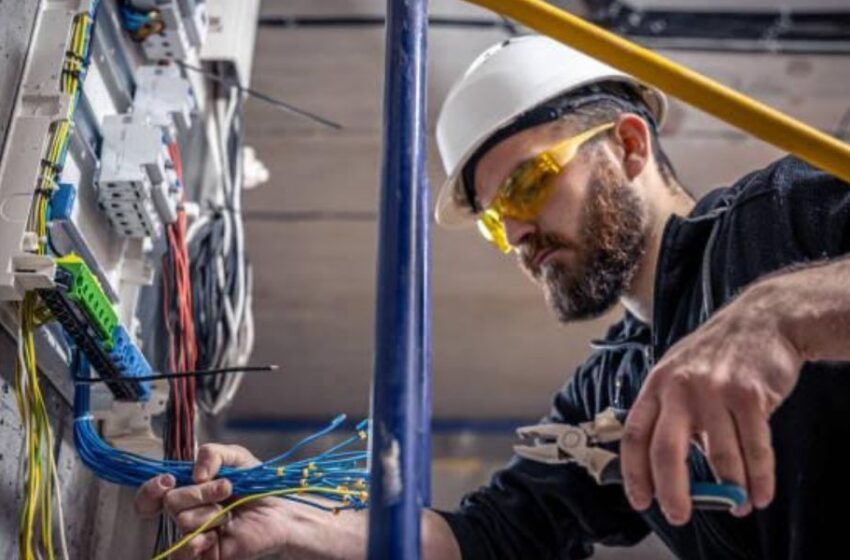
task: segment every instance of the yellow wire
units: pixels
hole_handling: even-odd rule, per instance
[[[366,497],[366,492],[343,489],[333,489],[318,487],[300,487],[266,492],[243,497],[226,506],[220,511],[195,530],[185,536],[167,550],[155,556],[150,560],[164,560],[174,553],[188,544],[191,540],[205,531],[232,510],[243,505],[266,497],[281,496],[306,493],[327,495],[350,496],[356,495]]]
[[[19,333],[21,348],[16,366],[16,394],[26,439],[26,454],[27,460],[25,490],[22,507],[22,517],[19,532],[19,544],[21,556],[24,560],[35,559],[33,546],[36,518],[40,521],[41,542],[49,560],[54,560],[55,556],[52,540],[52,499],[55,464],[52,459],[53,447],[53,435],[51,430],[45,401],[38,382],[33,332],[34,328],[33,319],[37,302],[35,293],[27,293],[19,309],[20,328]]]
[[[20,553],[25,560],[35,559],[33,546],[36,518],[40,523],[41,543],[49,560],[54,560],[55,556],[52,539],[52,505],[55,476],[55,462],[52,457],[54,440],[45,401],[39,384],[34,339],[34,334],[38,302],[35,293],[26,293],[19,310],[21,350],[17,366],[16,396],[26,437],[27,463],[25,489],[19,538]],[[60,160],[70,134],[70,121],[62,120],[54,126],[39,187],[35,195],[30,228],[38,237],[37,253],[42,254],[46,253],[47,221],[49,194],[55,186],[56,167]]]
[[[38,320],[38,300],[35,292],[27,292],[18,308],[19,317],[18,352],[15,369],[15,397],[25,438],[25,477],[19,529],[19,552],[22,560],[35,560],[38,556],[34,546],[37,519],[39,523],[41,543],[48,560],[55,560],[52,536],[53,526],[53,495],[59,478],[53,454],[54,437],[50,424],[46,403],[39,383],[34,335]],[[53,125],[48,147],[35,193],[27,229],[38,236],[37,254],[46,254],[49,198],[55,186],[60,164],[70,137],[72,119],[77,94],[81,85],[80,74],[82,70],[86,38],[93,21],[87,12],[74,17],[68,45],[69,54],[63,64],[61,90],[72,97],[66,117]],[[67,559],[67,549],[64,539],[64,528],[60,525],[63,553]]]

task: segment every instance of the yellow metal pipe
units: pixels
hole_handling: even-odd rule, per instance
[[[519,22],[621,70],[773,145],[796,156],[850,184],[850,145],[722,84],[549,4],[541,0],[467,0]]]

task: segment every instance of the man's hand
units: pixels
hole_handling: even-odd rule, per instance
[[[686,523],[690,517],[689,474],[686,462],[690,442],[696,441],[702,446],[716,475],[721,481],[735,483],[747,490],[750,502],[732,512],[740,516],[748,514],[753,507],[764,508],[774,499],[775,467],[768,418],[795,387],[803,360],[800,352],[780,331],[776,314],[765,308],[756,291],[744,294],[710,319],[707,323],[673,346],[651,372],[629,414],[621,447],[622,468],[627,496],[635,509],[646,510],[655,496],[669,522],[677,526]]]
[[[137,513],[142,516],[153,516],[164,510],[174,520],[183,534],[192,532],[222,509],[220,503],[230,498],[232,490],[230,483],[225,479],[213,480],[222,465],[238,467],[251,467],[259,462],[250,452],[240,446],[208,444],[200,447],[193,474],[196,485],[176,488],[174,478],[170,475],[161,475],[150,480],[140,488],[135,503]],[[173,556],[178,560],[201,558],[208,560],[248,559],[275,552],[282,547],[285,527],[283,499],[265,498],[244,505],[232,511],[232,518],[225,517],[219,524],[194,538]]]

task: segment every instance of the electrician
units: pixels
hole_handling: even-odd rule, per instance
[[[833,557],[844,545],[844,509],[850,494],[836,448],[849,440],[850,366],[850,260],[850,191],[846,184],[790,156],[695,201],[681,185],[657,138],[667,108],[663,93],[546,37],[530,36],[504,41],[483,53],[451,89],[437,124],[437,142],[448,176],[437,201],[437,222],[449,228],[473,223],[495,250],[514,253],[519,266],[541,289],[560,322],[596,317],[621,302],[625,312],[553,401],[549,420],[578,424],[610,405],[630,409],[620,450],[625,486],[600,486],[578,465],[543,465],[515,457],[488,485],[466,496],[455,512],[424,511],[423,554],[427,559],[477,558],[589,558],[595,543],[632,546],[652,531],[680,558],[752,558],[793,559]],[[366,512],[346,512],[336,516],[271,497],[238,510],[227,524],[198,536],[177,556],[244,559],[279,551],[285,558],[362,558],[366,552]],[[136,509],[144,515],[165,509],[185,532],[201,525],[230,494],[228,482],[211,480],[222,465],[248,466],[256,461],[244,448],[212,444],[200,448],[195,471],[197,485],[177,489],[168,475],[152,479],[139,492]],[[746,487],[750,500],[731,513],[692,510],[688,480],[713,476]],[[506,343],[510,343],[511,316],[504,316]]]

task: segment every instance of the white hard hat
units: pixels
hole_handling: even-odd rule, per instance
[[[446,227],[457,227],[474,222],[475,217],[465,201],[463,185],[463,170],[468,161],[493,134],[509,125],[523,114],[546,102],[583,87],[602,82],[619,82],[631,85],[650,110],[658,126],[662,124],[667,105],[666,97],[661,91],[640,82],[631,76],[545,36],[531,35],[509,39],[489,48],[478,57],[450,90],[437,120],[436,135],[437,145],[448,177],[438,196],[435,213],[437,222]]]

